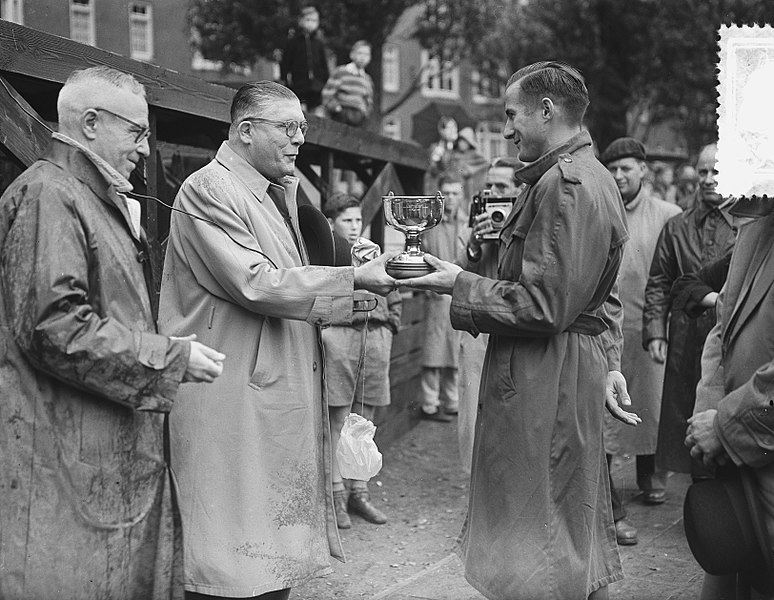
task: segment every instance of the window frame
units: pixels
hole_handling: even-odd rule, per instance
[[[459,66],[453,66],[447,69],[441,65],[439,58],[435,57],[431,57],[427,49],[422,49],[421,54],[422,75],[421,88],[422,97],[430,97],[456,99],[460,98],[460,71]],[[445,79],[449,84],[448,88],[442,87]],[[447,61],[445,65],[452,64]]]
[[[69,19],[70,39],[79,43],[96,46],[96,29],[94,0],[69,0]],[[88,40],[77,39],[73,36],[74,30],[74,26],[75,17],[79,14],[87,20],[87,32]]]
[[[129,49],[130,57],[135,60],[148,61],[153,59],[155,51],[154,37],[153,6],[151,3],[137,0],[131,0],[127,5],[129,24]],[[134,32],[141,30],[134,28],[144,26],[147,43],[147,50],[136,50],[134,47]],[[132,10],[136,7],[142,7],[145,11],[143,14]]]

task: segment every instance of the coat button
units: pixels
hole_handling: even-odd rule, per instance
[[[314,361],[313,364],[313,371],[317,371],[318,365],[316,361]]]

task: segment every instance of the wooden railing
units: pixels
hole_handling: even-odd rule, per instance
[[[73,70],[99,65],[106,65],[131,74],[146,87],[149,109],[151,157],[134,172],[132,180],[138,191],[155,196],[170,204],[181,179],[190,174],[185,165],[170,173],[170,154],[197,156],[205,162],[227,137],[230,105],[235,89],[130,59],[70,40],[0,20],[0,150],[19,170],[27,167],[42,154],[56,125],[56,97],[61,86]],[[428,165],[425,149],[309,114],[310,127],[297,161],[298,172],[318,191],[322,206],[330,191],[334,168],[353,171],[367,187],[361,202],[364,222],[371,225],[371,237],[378,242],[383,242],[384,223],[380,197],[389,189],[397,193],[422,194],[424,175]],[[392,407],[378,416],[379,438],[383,443],[398,437],[414,419],[414,400],[417,394],[424,305],[422,297],[404,299],[404,323],[394,342],[391,373],[392,385]],[[159,272],[162,261],[162,242],[168,233],[169,211],[152,203],[143,207],[144,224],[154,247],[153,263]]]

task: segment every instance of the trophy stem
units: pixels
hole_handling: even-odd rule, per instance
[[[407,253],[413,256],[420,256],[424,254],[421,249],[419,232],[410,231],[406,233],[406,240],[405,249]]]

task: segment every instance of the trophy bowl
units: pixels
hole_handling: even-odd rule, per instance
[[[385,218],[389,225],[406,235],[405,251],[389,260],[386,265],[386,270],[389,275],[397,279],[402,279],[422,276],[431,273],[434,269],[423,260],[424,253],[420,247],[420,233],[437,225],[442,221],[444,210],[444,198],[439,190],[435,195],[419,196],[398,196],[391,192],[386,196],[382,196]]]

